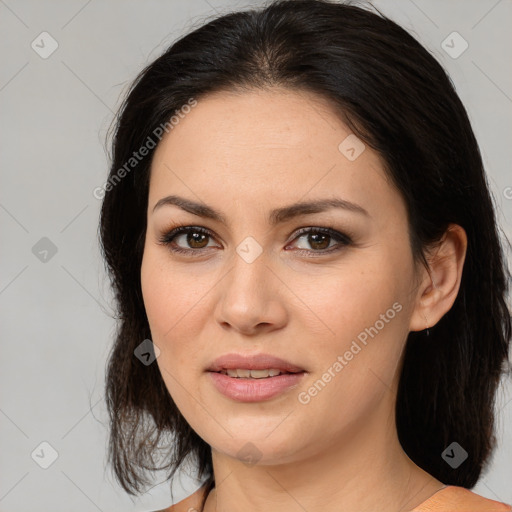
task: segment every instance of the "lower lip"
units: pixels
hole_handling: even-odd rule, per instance
[[[214,384],[218,391],[229,398],[241,402],[256,402],[268,400],[299,384],[305,373],[305,372],[283,374],[273,377],[259,379],[239,378],[234,378],[224,374],[210,371],[209,373]]]

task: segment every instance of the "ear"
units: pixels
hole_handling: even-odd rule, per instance
[[[450,224],[444,234],[441,240],[430,253],[427,257],[429,265],[429,271],[422,266],[422,275],[416,295],[416,303],[410,319],[410,331],[420,331],[433,326],[450,310],[458,294],[467,247],[467,236],[465,230],[457,224]]]

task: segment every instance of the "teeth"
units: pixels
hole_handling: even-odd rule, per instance
[[[228,376],[236,378],[255,378],[257,379],[262,378],[273,377],[278,375],[282,373],[280,370],[276,369],[252,370],[246,369],[228,369],[221,372],[228,375]]]
[[[228,369],[227,372],[228,376],[233,377],[249,378],[251,375],[251,370],[245,369]]]

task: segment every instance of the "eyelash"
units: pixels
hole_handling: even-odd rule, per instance
[[[327,235],[339,243],[333,248],[322,250],[318,250],[296,249],[300,253],[309,253],[309,257],[315,257],[339,251],[345,247],[354,244],[351,235],[340,232],[330,227],[309,227],[298,229],[295,237],[292,242],[304,235],[311,233]],[[183,234],[196,233],[200,233],[208,236],[214,238],[211,232],[207,229],[197,226],[179,226],[165,233],[159,237],[158,242],[161,245],[167,246],[172,252],[184,254],[191,256],[200,256],[202,251],[207,248],[195,249],[185,249],[178,247],[172,247],[171,245],[175,237]],[[317,253],[312,256],[311,253]]]

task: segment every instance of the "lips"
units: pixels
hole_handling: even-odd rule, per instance
[[[260,402],[270,400],[283,394],[298,386],[305,377],[306,370],[283,359],[267,354],[260,354],[246,355],[231,353],[217,358],[206,371],[210,381],[221,394],[230,399],[237,402]]]
[[[245,355],[233,353],[229,353],[221,356],[212,363],[206,370],[212,372],[225,372],[228,370],[278,370],[282,373],[296,373],[303,372],[306,370],[287,361],[269,354],[261,354]]]

